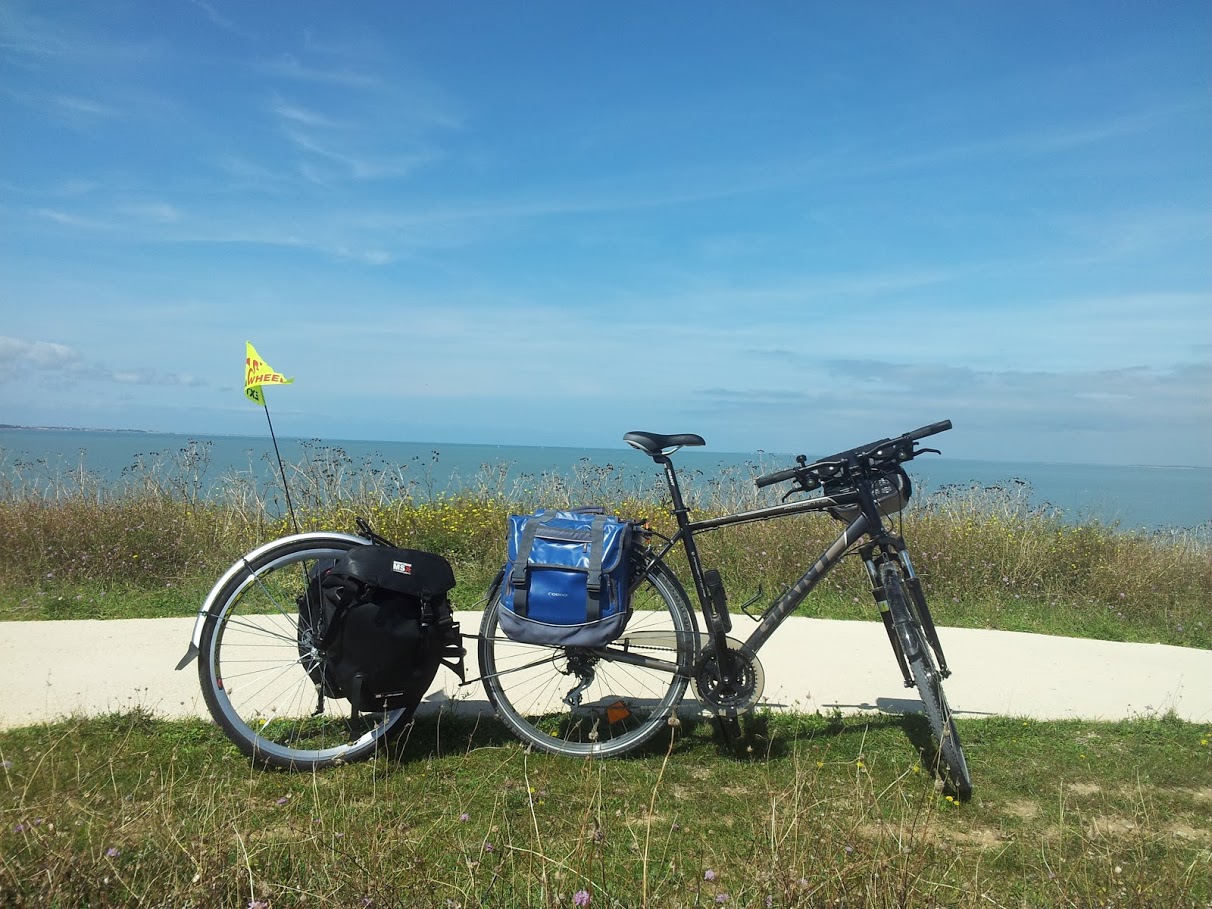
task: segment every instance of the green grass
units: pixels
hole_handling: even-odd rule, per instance
[[[188,906],[245,909],[249,906],[565,907],[583,890],[592,906],[885,907],[1069,906],[1204,907],[1212,898],[1212,729],[1167,718],[1108,724],[973,720],[961,723],[979,789],[962,807],[940,795],[919,764],[914,745],[925,735],[918,718],[759,717],[739,744],[725,749],[705,726],[684,722],[676,737],[626,759],[595,763],[527,753],[495,722],[440,716],[419,721],[407,739],[375,761],[307,776],[254,771],[210,723],[165,721],[134,713],[0,732],[0,904],[15,907]]]

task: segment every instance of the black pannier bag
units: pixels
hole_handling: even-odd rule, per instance
[[[355,547],[338,558],[318,563],[309,574],[307,592],[299,598],[299,652],[304,665],[325,697],[345,697],[357,711],[370,712],[401,708],[415,711],[444,661],[463,678],[461,635],[446,594],[456,585],[450,564],[437,554],[376,544]]]

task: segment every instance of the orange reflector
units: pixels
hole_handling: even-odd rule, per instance
[[[627,719],[632,715],[630,710],[621,699],[607,706],[606,711],[606,716],[608,723],[612,725]]]

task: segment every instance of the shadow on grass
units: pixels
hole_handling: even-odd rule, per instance
[[[665,755],[673,744],[673,757],[690,754],[702,747],[711,747],[721,755],[741,762],[786,760],[804,743],[824,743],[860,740],[870,735],[899,730],[921,758],[924,769],[933,767],[933,742],[927,720],[920,714],[853,716],[755,713],[741,717],[726,729],[715,718],[682,710],[677,727],[659,733],[641,747],[611,761],[642,761]],[[525,747],[498,718],[445,713],[421,716],[387,748],[392,761],[402,765],[432,757],[442,757],[488,748]]]

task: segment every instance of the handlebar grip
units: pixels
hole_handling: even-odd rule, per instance
[[[757,488],[762,488],[792,479],[796,476],[798,468],[791,468],[773,472],[756,478],[754,482]]]
[[[952,422],[949,420],[943,420],[917,429],[905,434],[905,438],[911,441],[916,441],[923,438],[952,429]]]

